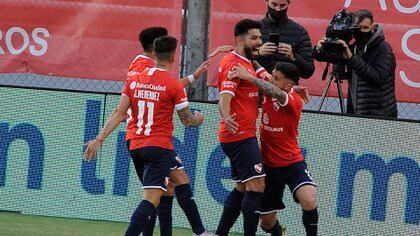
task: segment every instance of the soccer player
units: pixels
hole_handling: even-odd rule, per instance
[[[284,63],[280,62],[275,65],[272,76],[267,76],[271,81],[267,81],[257,78],[244,67],[240,65],[234,68],[230,76],[243,79],[256,85],[264,94],[260,132],[261,149],[266,176],[265,181],[266,187],[262,198],[261,215],[261,228],[266,232],[274,236],[278,236],[282,234],[282,229],[277,218],[277,212],[285,208],[282,199],[286,183],[292,194],[295,201],[301,205],[303,211],[302,216],[302,220],[308,236],[317,235],[318,215],[316,197],[316,186],[308,169],[298,144],[298,128],[303,106],[303,102],[298,93],[294,91],[293,87],[297,85],[300,77],[298,67],[290,63]]]
[[[223,150],[230,160],[232,173],[232,178],[235,183],[235,187],[225,201],[223,212],[216,233],[217,235],[222,236],[228,235],[229,230],[234,224],[240,213],[242,211],[244,219],[244,235],[255,235],[257,230],[259,215],[256,211],[260,211],[261,197],[264,190],[264,177],[265,175],[262,164],[262,158],[256,137],[256,122],[258,115],[258,89],[255,85],[248,81],[242,81],[238,78],[231,78],[229,75],[233,67],[239,64],[243,65],[256,77],[256,73],[251,60],[258,56],[258,50],[262,43],[260,30],[261,26],[259,22],[253,20],[245,19],[237,23],[235,27],[235,50],[224,57],[221,62],[219,68],[218,79],[220,95],[219,106],[221,117],[220,126],[218,136]]]
[[[129,108],[132,110],[135,127],[126,131],[132,135],[129,143],[130,153],[138,175],[143,184],[143,199],[133,214],[126,235],[139,235],[144,229],[149,219],[156,214],[156,208],[159,204],[162,194],[165,192],[169,177],[177,187],[186,186],[171,170],[172,165],[175,161],[176,155],[173,149],[172,141],[173,127],[172,119],[174,109],[176,109],[182,123],[187,126],[199,126],[205,118],[200,112],[191,113],[183,84],[177,79],[170,77],[169,72],[173,65],[175,52],[177,45],[177,40],[169,36],[163,36],[154,41],[155,67],[144,71],[137,76],[128,79],[125,86],[118,106],[110,116],[100,133],[95,139],[88,142],[84,157],[87,162],[95,157],[103,142],[106,138],[123,120]],[[198,213],[197,207],[188,188],[183,188],[179,197],[183,196],[185,205]]]
[[[175,152],[175,161],[171,164],[172,176],[168,182],[167,191],[163,193],[157,211],[157,215],[159,216],[160,232],[161,235],[170,236],[172,233],[172,208],[174,192],[177,192],[177,201],[186,214],[189,221],[195,234],[201,234],[204,230],[201,220],[196,207],[190,207],[189,203],[192,196],[191,189],[189,183],[189,179],[183,167],[180,157]],[[128,79],[138,76],[142,72],[147,69],[153,68],[155,64],[153,49],[153,44],[154,40],[162,36],[167,36],[168,32],[166,28],[160,27],[150,27],[141,31],[139,35],[139,40],[143,49],[143,54],[138,55],[131,64],[127,75]],[[205,61],[200,66],[193,74],[180,80],[185,87],[195,80],[199,79],[203,73],[206,71],[210,61]],[[143,233],[143,236],[152,236],[156,221],[156,214],[149,221]],[[136,128],[136,122],[131,115],[131,109],[129,109],[127,119],[127,130],[132,130]],[[136,134],[127,132],[126,138],[127,144],[131,143],[128,141],[133,138]],[[175,188],[171,180],[171,179],[176,178],[180,185]]]

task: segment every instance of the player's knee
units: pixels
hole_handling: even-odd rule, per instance
[[[171,172],[170,176],[170,180],[174,185],[175,186],[183,185],[185,184],[189,184],[189,180],[188,176],[185,171],[184,169],[177,169],[172,171]]]
[[[300,201],[300,202],[302,209],[307,211],[315,209],[317,206],[316,198],[315,194],[306,197],[301,200]]]
[[[235,187],[239,192],[244,193],[245,193],[246,189],[246,188],[245,184],[241,183],[239,183],[239,182],[235,184]]]
[[[262,230],[268,233],[270,233],[271,229],[272,229],[276,222],[276,216],[265,215],[261,217],[260,218],[260,226]]]
[[[175,187],[171,181],[170,180],[167,186],[167,191],[163,193],[162,197],[163,196],[170,197],[174,196]]]
[[[246,191],[259,192],[264,192],[265,186],[265,182],[263,176],[262,178],[252,179],[245,183],[246,187]]]

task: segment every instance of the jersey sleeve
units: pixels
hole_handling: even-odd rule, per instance
[[[175,84],[174,82],[173,93],[173,101],[175,105],[175,110],[180,110],[185,108],[185,107],[189,106],[189,104],[187,96],[186,91],[182,83],[178,81],[177,80]]]
[[[135,83],[135,82],[131,80],[127,80],[125,83],[125,84],[122,90],[122,95],[130,97],[130,85],[131,83]]]
[[[280,105],[291,111],[294,113],[296,113],[300,112],[303,108],[303,102],[301,98],[297,93],[294,92],[292,93],[287,94],[287,98],[285,103],[284,105]]]
[[[235,97],[235,93],[238,87],[240,80],[239,78],[229,78],[229,74],[230,74],[234,65],[232,62],[231,64],[223,65],[221,65],[221,71],[219,75],[220,83],[220,95],[225,93],[230,94]]]
[[[270,81],[270,77],[269,79],[270,74],[267,72],[265,68],[261,67],[262,68],[259,68],[256,72],[258,78],[261,79],[265,80],[266,81]]]

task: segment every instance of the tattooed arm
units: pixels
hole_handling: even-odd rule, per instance
[[[231,78],[238,78],[250,81],[258,87],[260,91],[276,99],[282,104],[284,104],[287,100],[287,93],[282,90],[272,83],[264,80],[262,79],[255,78],[245,67],[239,64],[239,66],[234,67],[234,68],[231,74]]]
[[[197,126],[202,124],[204,120],[204,117],[200,112],[196,111],[195,110],[194,114],[191,112],[189,106],[186,107],[177,111],[178,113],[179,118],[184,125],[188,127],[190,127]]]
[[[276,99],[282,104],[284,104],[287,100],[287,93],[282,90],[272,83],[264,80],[255,78],[256,77],[252,77],[248,80],[250,81],[258,87],[263,93]]]

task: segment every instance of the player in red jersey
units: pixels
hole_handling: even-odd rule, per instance
[[[139,36],[139,40],[141,45],[143,49],[143,53],[136,56],[130,65],[127,75],[127,79],[134,77],[138,75],[146,69],[154,68],[155,64],[153,49],[153,44],[154,40],[162,36],[167,36],[168,32],[166,28],[162,27],[151,27],[145,29],[140,32]],[[192,75],[180,79],[181,83],[186,87],[187,86],[194,81],[199,79],[204,72],[206,71],[210,61],[204,61],[199,67]],[[132,119],[131,112],[129,108],[127,119],[127,125],[129,129],[132,129],[135,125]],[[131,139],[131,135],[127,133],[126,140]]]
[[[313,180],[298,144],[298,128],[303,106],[303,102],[299,94],[295,92],[293,88],[299,81],[299,69],[292,63],[276,63],[272,76],[267,76],[271,81],[267,81],[257,78],[244,67],[240,65],[236,67],[232,73],[232,76],[241,78],[254,84],[265,94],[262,109],[262,114],[260,130],[261,151],[263,156],[263,161],[266,174],[265,182],[266,186],[262,199],[261,214],[261,226],[263,230],[274,235],[281,235],[282,229],[277,218],[277,211],[285,209],[282,199],[285,186],[287,184],[293,196],[294,200],[300,204],[303,210],[302,218],[304,226],[308,235],[317,235],[318,213],[316,199],[316,185]]]
[[[172,178],[177,177],[178,181],[179,182],[185,183],[176,189],[173,183],[169,181],[167,186],[167,190],[162,196],[157,211],[159,218],[160,231],[161,235],[171,235],[172,231],[172,209],[174,192],[178,191],[178,195],[177,199],[180,206],[189,211],[194,210],[194,208],[188,209],[183,202],[183,196],[188,199],[189,195],[182,194],[183,192],[188,193],[190,192],[189,180],[181,161],[181,158],[174,152],[176,162],[172,163],[171,168],[173,173]],[[162,27],[150,27],[141,31],[139,35],[139,40],[143,49],[143,54],[138,54],[129,67],[129,71],[127,75],[128,79],[137,76],[145,70],[153,68],[155,65],[153,49],[153,43],[155,39],[168,34],[167,29]],[[210,61],[204,61],[193,74],[187,77],[180,79],[180,82],[186,87],[195,80],[198,80],[205,71],[206,71]],[[191,223],[193,232],[202,232],[203,228],[200,218],[193,215],[196,215],[187,213],[187,217]],[[150,220],[143,233],[143,236],[152,236],[154,230],[157,216],[153,216]],[[131,115],[131,110],[129,108],[127,118],[127,130],[134,130],[138,125]],[[127,144],[129,144],[131,139],[136,136],[134,132],[127,132],[126,135]]]
[[[255,235],[257,230],[259,214],[255,212],[260,210],[261,199],[264,188],[264,178],[265,174],[262,164],[262,158],[256,137],[256,122],[258,115],[258,88],[249,81],[242,81],[238,78],[233,78],[229,76],[233,68],[239,63],[243,65],[255,76],[256,74],[252,64],[251,60],[258,56],[258,50],[262,43],[260,30],[261,26],[259,22],[252,20],[246,19],[237,23],[235,27],[235,50],[224,57],[219,68],[218,79],[220,95],[219,107],[221,116],[220,127],[218,135],[223,150],[230,160],[232,173],[232,178],[236,185],[225,201],[224,208],[216,233],[217,235],[222,236],[228,235],[230,229],[234,224],[240,213],[242,211],[244,219],[244,235]]]
[[[172,143],[172,133],[173,129],[172,116],[175,108],[183,124],[190,126],[197,126],[203,122],[204,117],[200,112],[191,113],[183,84],[176,79],[171,78],[168,71],[172,68],[177,41],[175,38],[164,36],[154,41],[154,52],[156,59],[156,64],[154,68],[145,71],[136,77],[127,79],[119,105],[110,116],[102,130],[95,140],[89,141],[85,153],[85,160],[88,161],[95,157],[104,140],[123,120],[129,107],[133,110],[133,117],[137,127],[126,131],[134,135],[129,144],[131,157],[135,165],[137,174],[142,182],[144,191],[143,196],[144,200],[139,205],[132,215],[130,224],[125,235],[139,235],[144,229],[150,217],[156,214],[156,208],[170,178],[177,187],[182,186],[183,183],[179,183],[177,177],[173,178],[173,172],[171,166],[175,160],[176,155],[173,150]],[[197,213],[196,206],[191,193],[185,193],[185,188],[181,195],[189,196],[184,199],[189,209],[194,208]]]

